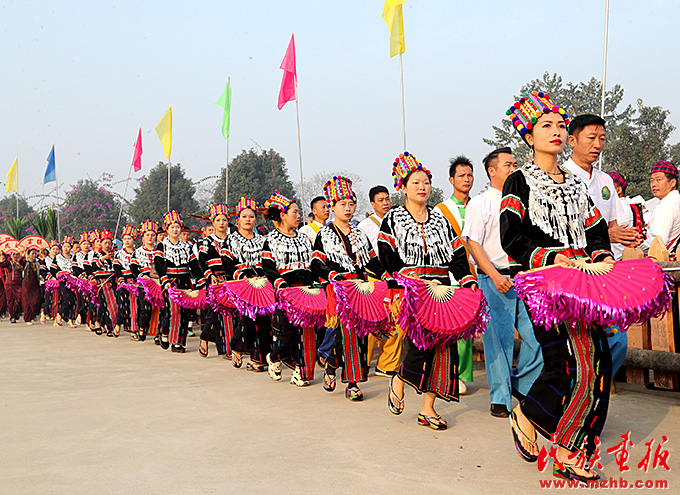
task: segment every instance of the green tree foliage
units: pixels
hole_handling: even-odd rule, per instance
[[[10,217],[12,218],[4,218],[3,232],[13,235],[14,239],[21,240],[26,234],[26,229],[27,221],[23,218]]]
[[[260,152],[253,149],[241,151],[229,164],[229,195],[228,204],[233,207],[243,195],[253,197],[262,205],[276,189],[284,195],[291,198],[295,197],[295,190],[289,176],[285,160],[279,153],[272,149]],[[225,196],[225,171],[223,167],[220,178],[217,182],[213,197],[213,202],[224,202]]]
[[[0,220],[17,218],[17,200],[15,194],[4,196],[0,201]],[[27,199],[20,194],[18,199],[19,211],[19,218],[26,219],[34,213],[34,209],[28,203]]]
[[[616,170],[626,177],[629,183],[627,195],[641,194],[649,199],[651,195],[649,189],[649,172],[653,164],[659,159],[674,160],[680,159],[680,142],[670,146],[668,140],[675,127],[668,121],[669,111],[659,107],[646,107],[642,100],[638,100],[636,105],[629,105],[623,109],[619,109],[624,93],[623,87],[616,85],[610,90],[605,92],[605,109],[604,114],[607,130],[607,143],[603,155],[603,171]],[[520,89],[521,94],[534,90],[544,91],[572,117],[585,113],[600,114],[601,98],[601,82],[594,78],[582,83],[563,82],[562,78],[556,74],[551,75],[546,72],[541,79],[533,80]],[[512,147],[519,164],[531,162],[531,151],[521,139],[506,116],[500,126],[493,126],[494,139],[484,139],[484,142],[495,148],[503,146]],[[571,155],[571,148],[567,146],[559,159],[561,163]],[[519,95],[515,95],[515,99],[519,99]]]
[[[46,208],[29,217],[34,233],[48,240],[56,239],[58,231],[56,210],[51,208]]]
[[[134,188],[135,197],[130,206],[128,212],[129,216],[138,224],[147,219],[162,221],[163,216],[167,211],[167,163],[160,162],[150,170],[148,175],[139,181],[139,186]],[[195,185],[186,175],[180,164],[173,164],[171,168],[171,182],[170,209],[179,211],[187,225],[194,225],[198,222],[192,220],[188,215],[193,214],[203,215],[205,208],[201,208],[195,199]]]
[[[101,230],[106,229],[115,230],[118,215],[120,207],[120,201],[108,190],[104,187],[109,179],[105,177],[99,180],[81,179],[66,193],[66,197],[60,211],[61,237],[68,235],[78,236],[82,232],[96,229]],[[120,222],[126,222],[124,215]]]
[[[366,211],[371,211],[370,200],[369,202],[368,193],[363,190],[362,185],[363,179],[360,174],[343,170],[332,172],[322,172],[316,173],[309,177],[305,178],[304,189],[304,196],[306,203],[304,206],[304,211],[307,215],[311,211],[310,206],[311,200],[316,197],[324,195],[323,190],[324,184],[335,175],[343,176],[352,180],[352,187],[354,192],[357,197],[357,206],[354,218],[359,221],[364,220]],[[300,183],[295,184],[296,197],[301,199],[300,188]]]

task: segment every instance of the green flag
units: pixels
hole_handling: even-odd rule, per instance
[[[231,94],[231,90],[229,78],[228,79],[223,93],[219,99],[215,104],[224,107],[224,112],[222,126],[222,133],[225,139],[229,138],[230,118]]]

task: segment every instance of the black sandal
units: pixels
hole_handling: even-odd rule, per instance
[[[437,430],[447,430],[447,424],[445,420],[439,415],[435,416],[428,416],[418,413],[418,424],[422,426],[426,426],[432,429]]]
[[[206,348],[203,348],[202,343],[203,342],[202,340],[200,346],[199,344],[199,349],[198,351],[200,356],[207,359],[209,351],[206,345]]]

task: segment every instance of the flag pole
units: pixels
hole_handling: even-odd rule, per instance
[[[609,10],[609,0],[606,0],[605,10],[605,24],[604,41],[603,64],[602,89],[601,102],[601,118],[604,118],[605,97],[606,81],[607,56],[608,38]],[[598,168],[601,168],[603,163],[603,157],[604,153],[602,152],[600,155],[598,162]]]
[[[18,188],[18,182],[19,184],[18,177],[18,163],[17,166],[16,172],[17,176],[17,190],[15,191],[16,203],[16,215],[17,221],[19,218],[19,207]]]
[[[55,162],[55,168],[54,166],[55,172],[56,185],[57,205],[57,228],[58,226],[57,235],[57,240],[60,244],[61,240],[60,225],[60,215],[59,194],[59,190],[58,173],[57,168]],[[53,147],[54,149],[54,144]]]
[[[171,162],[169,157],[168,159],[168,172],[167,191],[167,211],[170,211],[169,202],[170,204],[170,178]]]
[[[122,213],[122,211],[128,187],[131,174],[133,166],[133,163],[131,163],[130,166],[127,179],[121,204],[115,230],[114,232],[114,236],[117,235],[118,230]]]
[[[227,131],[226,142],[226,154],[225,177],[225,199],[224,203],[227,204],[229,203],[228,196],[228,187],[229,173],[228,169],[229,163],[229,134]],[[227,87],[230,88],[230,75],[227,78]],[[230,106],[230,101],[229,104]],[[225,110],[226,112],[226,107]]]
[[[294,75],[295,93],[296,108],[297,130],[298,145],[299,157],[300,179],[301,183],[301,199],[300,212],[301,216],[304,214],[303,205],[306,205],[304,195],[303,167],[302,164],[301,141],[300,129],[299,112],[299,104],[298,106],[299,97],[297,85],[297,74]]]
[[[403,63],[402,56],[402,52],[399,53],[400,67],[400,72],[401,94],[401,102],[402,118],[403,150],[405,151],[407,150],[406,143],[405,117],[404,91]]]

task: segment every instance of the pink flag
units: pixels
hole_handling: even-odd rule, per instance
[[[140,126],[138,136],[136,142],[134,146],[134,151],[132,160],[132,164],[136,172],[141,171],[141,156],[143,152],[142,147],[141,127]]]
[[[284,71],[280,90],[278,98],[278,109],[280,110],[288,101],[292,101],[296,99],[296,63],[295,54],[294,35],[292,34],[290,42],[283,60],[280,67]]]

